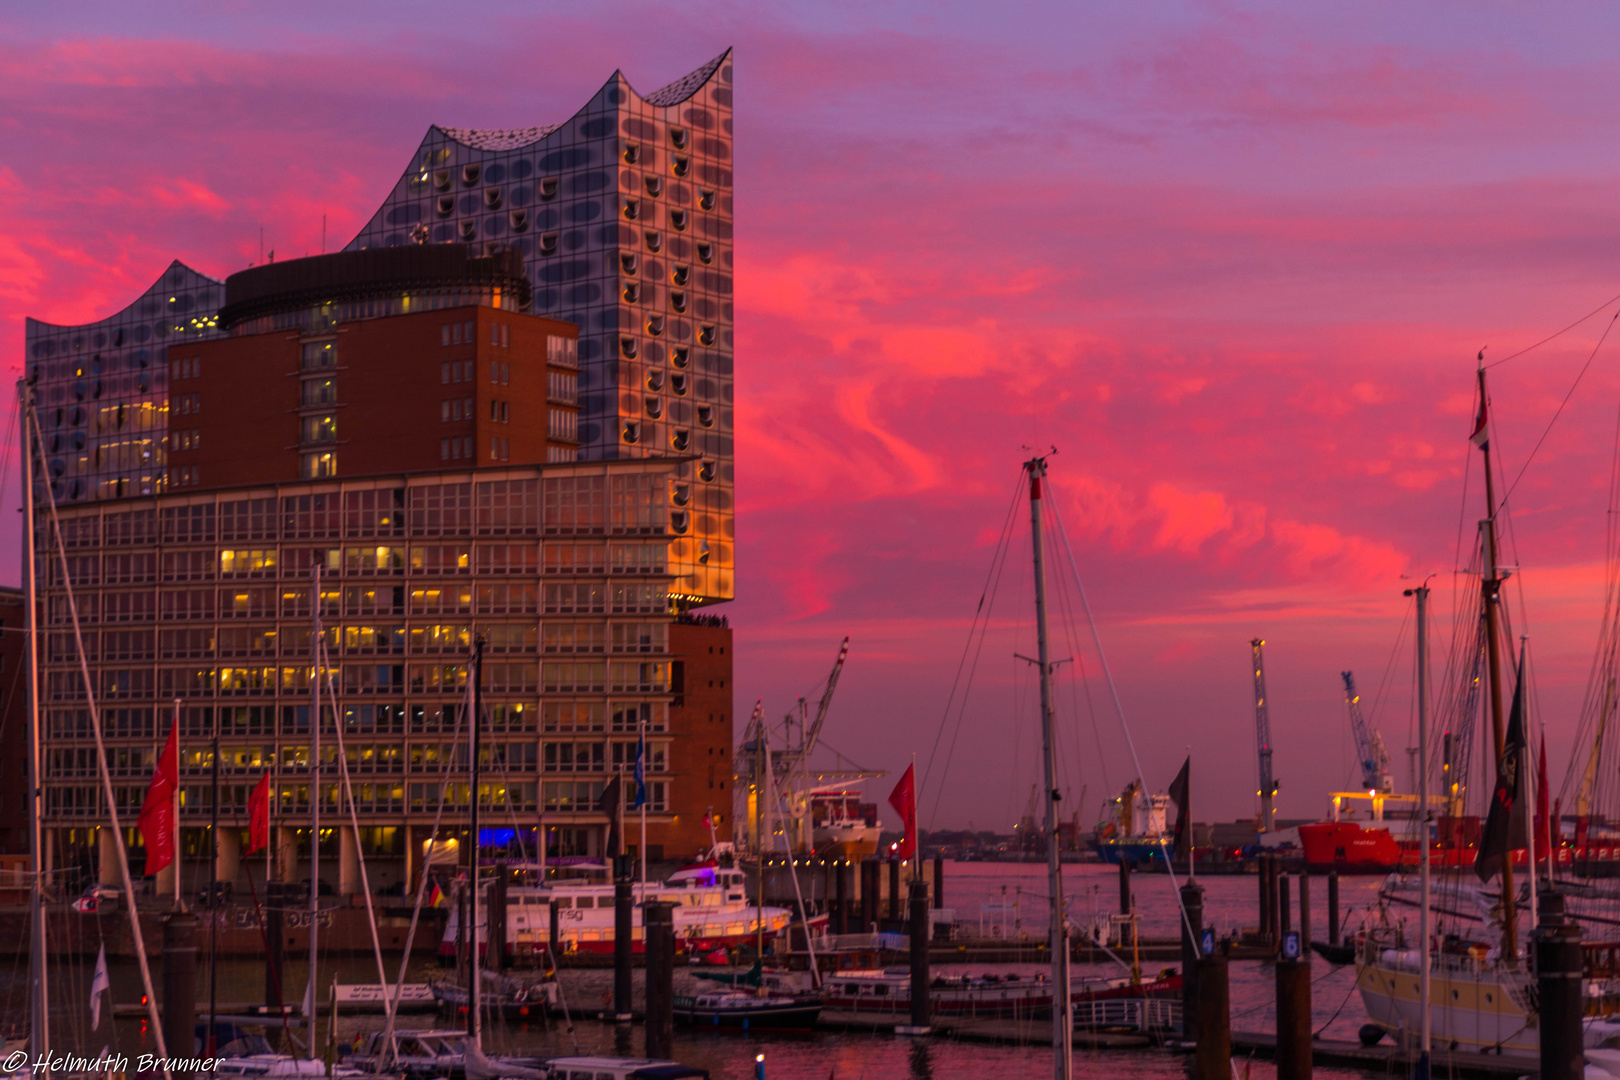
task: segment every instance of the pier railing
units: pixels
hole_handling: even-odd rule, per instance
[[[1180,1001],[1172,999],[1108,998],[1074,1002],[1075,1026],[1086,1029],[1110,1029],[1143,1032],[1161,1032],[1180,1029],[1182,1021],[1182,1006]]]

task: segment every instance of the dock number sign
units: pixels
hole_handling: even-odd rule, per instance
[[[1209,957],[1213,956],[1215,948],[1215,935],[1213,929],[1206,929],[1202,931],[1200,946],[1200,951],[1203,956]]]
[[[1290,931],[1283,935],[1282,946],[1282,954],[1285,959],[1292,960],[1297,960],[1301,958],[1301,941],[1299,932]]]

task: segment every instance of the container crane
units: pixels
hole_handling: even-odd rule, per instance
[[[1275,832],[1275,798],[1277,787],[1272,775],[1272,752],[1269,719],[1263,664],[1263,639],[1251,639],[1252,661],[1254,684],[1259,780],[1258,794],[1260,802],[1259,832]]]
[[[1362,774],[1362,785],[1370,794],[1374,792],[1390,793],[1393,789],[1389,768],[1389,758],[1381,734],[1371,729],[1362,714],[1352,671],[1341,672],[1353,735],[1356,743]]]

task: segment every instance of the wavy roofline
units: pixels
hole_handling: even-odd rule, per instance
[[[213,278],[178,259],[173,259],[153,281],[149,286],[137,294],[130,302],[108,315],[87,322],[75,324],[55,324],[29,316],[25,318],[25,329],[30,331],[35,329],[61,331],[92,328],[117,319],[133,310],[142,299],[155,292],[165,291],[160,288],[165,278],[177,267],[209,284],[223,286],[223,280]]]

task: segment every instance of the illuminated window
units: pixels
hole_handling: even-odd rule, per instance
[[[336,404],[335,380],[330,378],[303,379],[301,390],[301,401],[304,406],[315,406]]]
[[[336,453],[331,451],[302,454],[300,474],[305,479],[327,478],[337,475]]]
[[[307,342],[302,345],[302,370],[309,371],[335,367],[335,339],[315,342]]]
[[[312,443],[331,442],[336,440],[336,417],[332,413],[303,417],[301,424],[301,441],[307,444]]]

